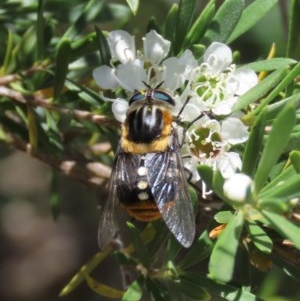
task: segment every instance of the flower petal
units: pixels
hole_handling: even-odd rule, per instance
[[[235,78],[237,78],[239,83],[238,88],[235,92],[235,94],[239,95],[243,95],[245,93],[253,87],[258,83],[258,77],[256,73],[253,70],[249,69],[237,69],[239,70],[235,70],[234,75]]]
[[[241,170],[242,162],[240,157],[238,153],[232,152],[224,152],[218,159],[217,163],[217,167],[220,171],[223,177],[226,179],[228,178],[238,171]]]
[[[230,117],[230,118],[225,119],[222,123],[221,128],[221,133],[222,139],[232,145],[238,144],[247,141],[249,134],[249,133],[246,127],[239,119]]]
[[[232,52],[230,48],[226,45],[222,43],[218,42],[213,42],[207,49],[204,54],[203,58],[205,63],[206,63],[210,66],[211,70],[212,73],[217,74],[218,74],[226,69],[232,62]]]
[[[136,59],[136,60],[130,62],[126,64],[123,64],[119,65],[116,71],[116,75],[119,81],[119,84],[125,89],[132,92],[135,90],[143,89],[144,87],[143,81],[146,81],[147,76],[145,71],[143,67],[143,62],[140,60]]]
[[[153,64],[157,64],[161,62],[168,54],[170,49],[171,42],[165,39],[154,30],[151,30],[143,39],[144,51],[145,55]]]
[[[136,58],[136,53],[134,37],[129,34],[128,32],[121,30],[110,31],[108,38],[107,39],[109,47],[110,47],[112,58],[117,59],[122,63],[125,64],[130,61],[131,61]]]
[[[129,105],[128,106],[128,101],[123,100],[125,99],[118,98],[114,100],[112,106],[112,111],[115,117],[118,121],[122,123],[125,121],[126,117],[126,113]]]
[[[111,67],[104,65],[99,67],[98,67],[93,70],[93,77],[95,80],[98,86],[99,86],[103,89],[115,89],[118,85],[118,83],[113,75],[113,70]]]

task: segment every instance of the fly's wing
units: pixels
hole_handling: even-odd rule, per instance
[[[167,226],[181,244],[185,247],[189,247],[193,243],[195,232],[195,220],[192,201],[189,193],[183,164],[180,152],[180,148],[176,131],[173,129],[172,144],[171,146],[166,152],[146,154],[146,163],[148,170],[148,179],[151,190],[159,210]]]
[[[109,182],[108,189],[108,195],[105,202],[104,206],[101,210],[99,226],[98,233],[98,242],[100,249],[105,249],[106,247],[111,241],[115,235],[118,229],[117,213],[117,209],[119,202],[117,196],[117,184],[118,170],[117,168],[119,161],[117,156],[111,175]]]
[[[101,212],[100,219],[98,235],[98,243],[101,249],[104,249],[111,241],[115,235],[118,230],[118,212],[119,204],[118,191],[118,187],[131,187],[132,183],[132,175],[129,174],[132,169],[135,161],[131,159],[130,155],[126,154],[121,151],[116,152],[116,157],[109,182],[108,195],[103,208]]]

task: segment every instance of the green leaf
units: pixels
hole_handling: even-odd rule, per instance
[[[277,231],[283,237],[288,239],[293,243],[296,248],[300,250],[300,239],[299,241],[300,233],[300,228],[299,226],[294,224],[285,217],[269,211],[263,210],[261,212],[265,218],[269,223],[271,227]]]
[[[293,198],[299,197],[300,195],[300,175],[296,175],[292,177],[285,181],[279,182],[276,186],[272,185],[272,187],[268,189],[264,189],[262,193],[259,193],[258,197],[261,198],[265,198],[263,197],[270,198],[276,198],[280,199],[284,202],[286,202]]]
[[[241,16],[244,6],[244,0],[226,0],[219,9],[216,14],[212,21],[210,26],[205,35],[201,43],[208,45],[215,41],[223,42],[227,42],[228,39],[233,31]]]
[[[125,293],[122,298],[122,301],[139,301],[143,295],[142,282],[141,278],[140,278],[131,283],[131,284]]]
[[[111,247],[109,247],[105,250],[97,253],[83,266],[81,268],[78,273],[75,274],[70,281],[62,290],[59,295],[60,296],[64,296],[68,294],[74,290],[77,286],[85,280],[87,274],[91,273],[103,260],[109,256],[112,251],[113,251]]]
[[[268,137],[259,162],[254,180],[256,189],[258,192],[262,188],[266,181],[272,168],[277,162],[279,157],[283,151],[287,143],[291,132],[295,123],[295,112],[293,106],[287,105],[278,115],[273,124],[272,129]]]
[[[86,273],[85,277],[88,285],[92,290],[98,294],[103,296],[107,298],[114,299],[119,299],[123,297],[124,291],[119,290],[105,284],[97,282],[94,278],[87,274]]]
[[[68,71],[70,54],[71,50],[71,45],[69,40],[63,39],[62,39],[58,47],[58,49],[56,57],[55,74],[54,91],[54,96],[53,96],[55,100],[58,100],[64,85]]]
[[[164,286],[163,288],[159,281],[156,281],[156,279],[151,279],[150,277],[146,277],[148,278],[145,278],[145,289],[148,293],[150,296],[150,300],[155,301],[165,301],[166,299],[165,294],[164,294],[166,290]]]
[[[138,257],[140,261],[144,266],[144,267],[149,268],[150,266],[150,257],[147,249],[145,245],[140,232],[139,231],[132,223],[128,222],[127,223],[127,227],[129,228],[131,236],[131,240]]]
[[[172,42],[171,48],[172,46],[173,48],[175,37],[175,30],[176,20],[178,15],[178,11],[179,9],[177,4],[173,4],[168,13],[166,18],[165,27],[165,38],[170,41]]]
[[[289,29],[287,47],[287,57],[291,57],[297,59],[298,61],[300,57],[299,54],[299,46],[300,40],[299,33],[300,29],[299,8],[299,1],[297,0],[292,0],[290,5],[289,22]]]
[[[85,55],[95,51],[96,49],[97,51],[97,39],[96,32],[91,32],[93,33],[88,34],[81,38],[72,41],[71,46],[71,60],[75,60]]]
[[[233,217],[233,213],[230,211],[221,211],[217,213],[214,217],[214,218],[218,223],[223,224],[227,224]]]
[[[285,89],[291,84],[294,83],[295,79],[300,73],[300,63],[296,64],[293,69],[288,72],[287,73],[283,79],[279,82],[261,102],[254,111],[250,112],[252,113],[247,114],[248,117],[256,115],[259,112],[267,105],[273,100]],[[274,72],[275,73],[280,70],[280,69]]]
[[[262,148],[266,122],[266,116],[267,110],[263,110],[260,114],[256,119],[254,124],[251,130],[248,141],[247,141],[244,153],[242,167],[242,172],[250,176],[251,177],[253,177],[256,169],[256,167],[260,157],[260,153]]]
[[[267,119],[270,120],[276,117],[280,111],[284,108],[287,103],[289,103],[294,106],[295,110],[298,110],[300,107],[300,95],[299,93],[292,96],[281,100],[274,103],[268,105],[268,108]]]
[[[226,300],[231,301],[266,301],[262,299],[251,293],[242,289],[241,288],[219,283],[200,274],[193,272],[189,272],[182,275],[186,280],[196,283],[201,286],[206,288],[210,292]]]
[[[198,43],[207,29],[207,28],[211,22],[213,17],[215,13],[215,2],[213,1],[209,1],[208,3],[194,23],[191,28],[188,32],[185,38],[184,43],[185,46]]]
[[[234,29],[227,42],[230,43],[235,40],[244,33],[252,27],[264,16],[269,12],[278,1],[279,0],[257,0],[252,2],[249,6],[245,8],[237,25]]]
[[[198,165],[197,168],[197,170],[200,176],[202,181],[204,181],[206,185],[207,185],[209,189],[212,187],[213,179],[213,171],[211,167],[207,165]]]
[[[76,35],[77,35],[96,18],[96,16],[100,14],[102,10],[105,6],[105,1],[103,0],[91,0],[86,3],[81,12],[81,13],[75,21],[64,34],[62,38],[65,39],[74,39]]]
[[[97,36],[97,42],[98,48],[100,55],[100,65],[109,65],[111,59],[111,55],[109,46],[106,38],[101,30],[96,26],[95,25],[95,29]]]
[[[233,275],[235,263],[235,259],[237,252],[239,241],[243,226],[244,221],[243,214],[240,210],[231,220],[224,229],[219,237],[213,250],[210,258],[209,267],[209,275],[215,280],[223,282],[227,282],[231,280]]]
[[[13,47],[14,35],[12,31],[8,31],[8,37],[7,35],[6,45],[5,56],[3,62],[3,64],[0,69],[2,75],[10,72],[13,71],[13,70],[15,63],[12,57],[13,51]]]
[[[136,15],[139,5],[139,0],[126,0],[127,3],[131,10],[134,16],[135,15]]]
[[[291,163],[298,174],[299,172],[300,174],[300,151],[292,151],[290,154],[290,159]]]
[[[207,230],[205,230],[197,240],[197,241],[193,243],[193,244],[186,255],[180,263],[179,261],[178,267],[180,270],[184,270],[188,268],[201,262],[209,256],[213,247],[213,242],[209,237]]]
[[[256,72],[266,71],[270,71],[289,67],[289,66],[294,64],[298,62],[294,60],[289,58],[270,58],[272,59],[268,59],[250,63],[244,65],[236,69],[239,70],[250,69]]]
[[[282,68],[275,71],[268,76],[247,92],[241,96],[239,98],[232,110],[234,112],[238,111],[245,108],[250,104],[255,102],[261,98],[265,95],[271,90],[274,89],[283,78],[287,75],[288,71],[286,68]],[[247,116],[251,116],[255,114],[249,114]]]
[[[283,183],[290,180],[290,179],[296,175],[296,172],[292,165],[283,170],[270,182],[265,186],[262,189],[259,194],[259,196],[264,196],[264,192],[269,190],[269,191],[271,190],[282,183]]]
[[[279,214],[283,214],[287,212],[290,208],[290,206],[288,202],[281,200],[283,199],[269,197],[265,197],[258,200],[257,203],[256,207],[261,210],[267,210],[278,213]]]
[[[37,45],[38,57],[39,59],[43,58],[45,51],[45,39],[44,35],[45,31],[44,32],[45,26],[45,20],[43,15],[44,13],[44,0],[40,0],[38,1],[37,20]]]
[[[200,285],[196,282],[183,276],[181,278],[180,276],[180,281],[175,283],[179,286],[180,293],[181,291],[184,295],[193,300],[201,300],[206,301],[211,300],[211,296],[208,292],[203,286],[202,284]]]
[[[272,252],[273,243],[272,240],[260,226],[253,222],[247,222],[247,226],[251,239],[254,244],[261,252],[269,254]]]
[[[175,35],[174,48],[175,54],[178,54],[180,51],[184,40],[188,30],[189,30],[194,14],[196,0],[180,0],[179,5],[179,6],[175,28]]]

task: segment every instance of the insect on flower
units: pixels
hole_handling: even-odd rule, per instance
[[[180,146],[176,129],[173,125],[174,119],[170,111],[175,106],[175,102],[171,95],[157,87],[152,90],[148,85],[146,90],[136,92],[130,99],[125,121],[122,127],[121,136],[109,184],[108,196],[101,214],[98,237],[99,245],[101,249],[105,248],[113,238],[118,229],[117,216],[117,208],[120,203],[131,216],[140,221],[151,222],[162,217],[167,226],[176,238],[184,247],[188,247],[192,244],[195,233],[195,222],[192,202],[189,192],[180,150]]]

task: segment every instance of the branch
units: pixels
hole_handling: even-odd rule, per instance
[[[66,176],[77,182],[81,183],[87,186],[99,194],[100,191],[103,190],[103,186],[110,177],[111,169],[110,167],[99,162],[87,161],[79,161],[71,160],[64,158],[58,158],[42,152],[38,150],[32,152],[29,144],[16,137],[12,135],[9,135],[9,143],[14,147],[19,150],[24,152],[54,168],[59,171]]]
[[[24,95],[11,89],[4,86],[0,86],[0,96],[8,97],[9,98],[20,103],[27,104],[33,107],[42,107],[48,110],[58,112],[62,114],[65,114],[77,119],[82,119],[91,121],[98,124],[111,124],[109,125],[116,124],[114,125],[120,124],[114,119],[108,118],[104,115],[94,114],[87,111],[66,108],[52,104],[48,102],[43,98],[39,96],[35,95]]]

